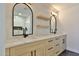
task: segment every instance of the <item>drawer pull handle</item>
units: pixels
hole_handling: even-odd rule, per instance
[[[59,38],[56,38],[57,41]]]
[[[49,50],[53,49],[53,47],[52,47],[47,50]]]
[[[65,42],[63,38],[63,40],[63,45]]]
[[[47,42],[52,42],[54,40],[50,40]]]
[[[61,51],[57,51],[56,54],[57,54]]]
[[[59,46],[59,44],[56,44],[56,46]]]
[[[34,56],[36,56],[36,50],[34,50]]]
[[[31,51],[31,56],[33,56],[33,51]]]

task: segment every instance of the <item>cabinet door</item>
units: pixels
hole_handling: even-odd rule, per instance
[[[10,50],[6,49],[6,55],[15,56],[39,56],[44,55],[44,47],[42,43],[41,44],[33,45],[29,46],[25,45],[26,46],[22,45],[10,48],[8,49]]]
[[[42,48],[37,48],[36,51],[36,56],[44,56],[44,49]]]
[[[43,45],[44,44],[41,44],[37,45],[32,47],[34,48],[31,48],[31,55],[36,56],[44,56],[45,51],[43,50],[45,49]]]
[[[5,51],[5,55],[8,56],[9,56],[9,52],[10,54],[9,49],[10,48],[6,48]]]
[[[31,56],[31,53],[32,49],[30,49],[34,47],[28,46],[26,45],[28,44],[23,44],[25,45],[20,45],[15,47],[9,48],[10,54],[10,56]]]
[[[27,51],[24,53],[18,56],[32,56],[31,50],[30,49],[29,50],[27,49]],[[29,51],[30,50],[30,51]]]

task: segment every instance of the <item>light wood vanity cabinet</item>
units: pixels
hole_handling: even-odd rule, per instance
[[[7,48],[5,53],[7,57],[8,56],[39,56],[44,55],[44,49],[46,49],[42,47],[44,47],[43,42],[44,41],[38,41],[40,42],[36,42],[25,44],[24,44],[17,46],[9,48]]]
[[[65,43],[66,35],[62,35],[62,36],[53,37],[46,39],[34,42],[30,43],[23,44],[21,45],[8,48],[7,47],[5,53],[7,57],[7,54],[9,56],[57,56],[58,55],[65,50]]]
[[[64,51],[66,46],[64,45],[66,45],[65,41],[66,43],[65,39],[66,41],[66,36],[64,35],[62,36],[55,37],[53,38],[49,38],[46,43],[46,56],[56,56],[63,52]]]

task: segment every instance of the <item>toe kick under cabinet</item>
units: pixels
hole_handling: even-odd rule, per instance
[[[5,49],[5,55],[8,56],[56,56],[63,52],[65,49],[66,45],[65,41],[66,39],[66,35],[62,35],[60,36],[52,37],[41,40],[30,43],[23,44],[16,46],[8,48]]]

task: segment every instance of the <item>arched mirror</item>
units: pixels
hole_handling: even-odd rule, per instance
[[[55,16],[52,12],[51,14],[50,21],[50,33],[52,33],[56,34],[57,30],[57,21],[56,14]]]
[[[29,5],[28,5],[24,3],[17,3],[13,6],[12,15],[12,19],[13,23],[12,21],[13,28],[12,26],[13,30],[13,36],[19,36],[23,35],[25,37],[31,34],[33,34],[33,12]]]

